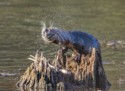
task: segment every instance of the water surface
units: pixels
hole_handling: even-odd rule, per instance
[[[49,22],[53,22],[56,27],[67,30],[79,30],[87,32],[92,34],[97,37],[100,41],[100,42],[114,40],[120,40],[125,41],[125,0],[90,0],[92,1],[86,0],[0,0],[0,73],[8,73],[12,74],[16,73],[16,76],[0,76],[0,91],[11,91],[18,90],[15,86],[15,84],[19,78],[23,73],[25,70],[31,63],[27,58],[30,54],[35,54],[36,50],[40,49],[40,50],[44,51],[44,53],[47,57],[52,58],[52,56],[56,53],[57,47],[58,46],[52,45],[47,45],[43,43],[40,36],[41,28],[40,21],[46,21],[49,26]],[[111,82],[112,86],[110,90],[108,91],[124,91],[125,89],[125,47],[115,48],[107,48],[105,42],[103,46],[102,44],[102,54],[104,65],[105,70],[109,81]]]

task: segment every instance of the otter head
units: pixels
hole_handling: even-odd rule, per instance
[[[55,29],[51,27],[47,28],[46,27],[45,23],[42,22],[42,27],[43,25],[41,34],[44,41],[47,42],[51,43],[55,41],[56,41],[56,33]]]

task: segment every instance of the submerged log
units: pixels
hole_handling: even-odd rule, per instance
[[[51,65],[49,61],[44,57],[42,52],[38,51],[37,51],[35,56],[30,55],[29,59],[33,61],[33,62],[27,69],[16,85],[19,87],[26,87],[41,88],[46,89],[52,91],[52,89],[57,89],[61,91],[63,91],[66,89],[74,89],[78,88],[91,89],[97,89],[106,90],[110,87],[110,83],[108,81],[103,67],[102,62],[97,54],[95,49],[94,48],[91,54],[92,55],[82,55],[81,62],[80,64],[77,63],[74,58],[74,55],[70,56],[71,55],[66,55],[65,58],[62,55],[60,51],[57,54],[55,58],[52,63]]]

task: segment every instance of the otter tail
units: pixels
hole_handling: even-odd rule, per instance
[[[95,85],[96,83],[96,88],[109,89],[107,87],[111,86],[111,84],[109,83],[105,74],[105,71],[103,67],[101,53],[97,51],[96,52],[96,56],[95,54],[96,57],[95,62],[96,60],[95,69],[95,83],[96,81]]]

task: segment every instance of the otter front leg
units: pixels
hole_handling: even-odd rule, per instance
[[[63,56],[64,56],[64,54],[68,51],[68,47],[62,45],[62,43],[59,43],[60,49]]]
[[[68,50],[68,48],[66,47],[62,47],[61,49],[63,56]]]

